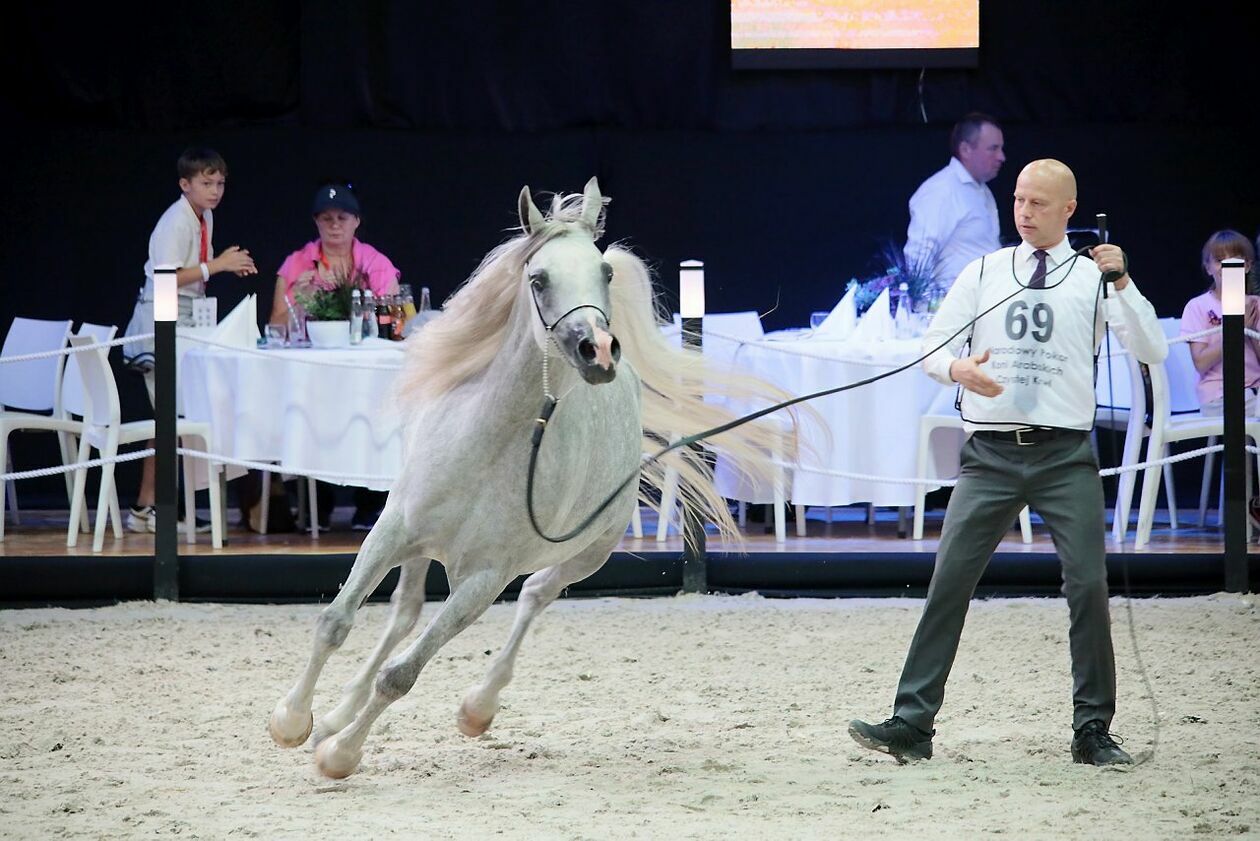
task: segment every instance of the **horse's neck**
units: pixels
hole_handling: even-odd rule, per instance
[[[538,346],[527,324],[518,324],[510,332],[495,360],[487,369],[478,386],[486,419],[492,423],[496,419],[515,424],[524,416],[531,424],[544,400],[543,367],[543,353]],[[580,378],[552,346],[549,350],[549,387],[552,394],[563,394]]]

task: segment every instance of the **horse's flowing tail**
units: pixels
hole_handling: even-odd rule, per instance
[[[720,395],[757,408],[788,399],[790,395],[764,381],[715,366],[696,350],[674,348],[660,331],[662,321],[647,266],[631,252],[614,245],[605,252],[605,259],[614,269],[611,291],[615,332],[621,344],[623,357],[629,360],[642,381],[642,424],[644,453],[655,453],[666,443],[731,421],[736,415],[723,407],[704,402],[705,394]],[[730,459],[734,467],[755,482],[770,482],[780,468],[772,463],[771,453],[777,452],[790,461],[797,448],[797,416],[786,411],[736,428],[705,442]],[[667,467],[677,471],[681,504],[716,525],[722,536],[740,545],[742,536],[714,482],[711,471],[694,451],[680,447],[642,470],[648,484],[663,490]],[[645,495],[644,502],[660,509],[655,499]],[[779,424],[775,417],[786,417],[789,423]]]

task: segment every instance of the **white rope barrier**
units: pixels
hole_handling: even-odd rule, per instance
[[[242,468],[351,484],[358,483],[391,484],[397,477],[328,471],[312,471],[270,463],[240,459],[179,447],[176,451],[179,455]],[[881,484],[920,485],[938,487],[954,487],[958,480],[916,477],[893,477],[813,467],[775,460],[770,463],[780,468],[807,472],[830,477]],[[109,458],[0,475],[0,482],[44,477],[84,469],[99,467],[109,463],[121,463],[141,459],[155,454],[155,450],[150,448]],[[1225,446],[1218,444],[1155,460],[1099,470],[1100,477],[1107,477],[1129,472],[1135,472],[1223,452]],[[1247,444],[1247,453],[1260,454],[1260,448]]]
[[[759,349],[773,351],[781,354],[830,362],[878,367],[895,367],[905,363],[896,361],[886,361],[827,355],[782,346],[773,340],[757,339],[735,336],[711,330],[705,330],[704,336],[732,342],[738,345],[737,352],[745,347],[754,346]],[[1179,335],[1166,340],[1171,344],[1196,340],[1222,331],[1223,327],[1217,326],[1190,334]],[[1128,349],[1122,347],[1109,354],[1113,358],[1129,355]],[[1249,329],[1245,331],[1249,337],[1260,339],[1260,333]],[[802,339],[808,338],[809,334],[803,334]]]
[[[23,362],[72,354],[124,345],[131,343],[153,339],[155,334],[150,333],[134,336],[127,336],[106,342],[97,342],[79,347],[73,347],[69,346],[56,350],[19,355],[0,357],[0,363],[12,363]]]
[[[822,475],[830,477],[885,484],[921,485],[939,487],[954,487],[958,480],[915,477],[894,477],[810,467],[779,461],[771,461],[778,467]],[[1156,460],[1099,470],[1100,477],[1108,477],[1127,472],[1135,472],[1200,457],[1210,453],[1218,453],[1224,450],[1224,445],[1214,445]],[[1249,450],[1255,452],[1256,448],[1249,446]]]
[[[1152,461],[1142,462],[1134,465],[1103,469],[1099,471],[1100,477],[1111,476],[1126,472],[1133,472],[1167,464],[1172,464],[1204,456],[1208,454],[1221,452],[1225,449],[1223,445],[1214,445]]]
[[[5,482],[56,475],[84,469],[88,469],[102,466],[108,463],[122,463],[140,459],[155,455],[155,450],[151,448],[120,455],[106,459],[102,458],[72,464],[12,473],[7,473],[0,475],[0,482]]]
[[[353,479],[364,483],[383,484],[392,484],[397,477],[376,475],[327,471],[314,471],[284,466],[274,463],[238,459],[194,449],[180,448],[175,451],[182,456],[202,459],[218,464],[231,465],[247,469],[286,474],[314,479],[354,484]]]

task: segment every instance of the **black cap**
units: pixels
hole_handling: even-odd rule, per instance
[[[327,184],[320,187],[315,196],[313,204],[312,215],[317,215],[326,210],[331,209],[341,210],[357,216],[361,216],[360,204],[348,184]]]

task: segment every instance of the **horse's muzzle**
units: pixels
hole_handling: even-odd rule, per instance
[[[571,362],[585,381],[590,384],[602,384],[610,382],[615,378],[617,365],[621,355],[619,341],[601,324],[584,323],[575,325],[566,331],[560,342],[569,357]]]

